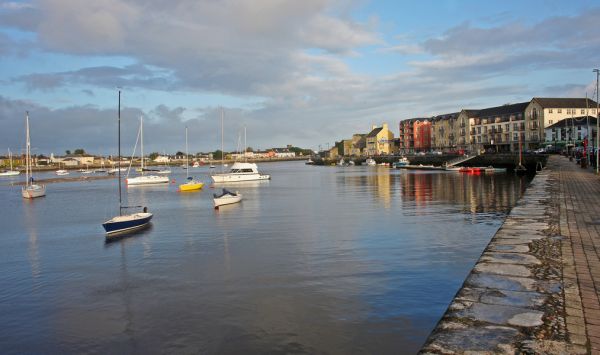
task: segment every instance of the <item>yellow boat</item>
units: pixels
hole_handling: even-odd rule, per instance
[[[204,183],[193,180],[191,180],[186,183],[179,185],[179,190],[182,191],[188,191],[199,190],[203,188],[204,184]]]
[[[179,185],[179,191],[188,191],[201,190],[204,185],[204,183],[197,181],[193,178],[189,176],[189,168],[186,169],[186,174],[187,182],[183,184]],[[186,162],[185,166],[188,167],[188,134],[187,125],[185,130],[186,142]]]

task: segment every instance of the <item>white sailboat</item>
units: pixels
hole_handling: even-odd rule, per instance
[[[141,212],[130,214],[122,214],[123,209],[139,207],[142,206],[122,206],[120,164],[121,160],[120,139],[120,97],[121,92],[119,90],[118,129],[118,155],[119,155],[117,172],[118,174],[119,209],[119,215],[107,221],[102,224],[106,234],[106,238],[121,234],[146,227],[150,222],[154,214],[147,212],[147,207],[143,207],[143,212]]]
[[[28,112],[26,112],[26,185],[22,189],[22,196],[27,199],[31,199],[39,197],[45,196],[46,192],[46,185],[34,184],[34,179],[32,175],[31,147],[30,140],[29,123],[29,119]]]
[[[55,174],[59,176],[69,175],[69,171],[68,171],[64,169],[60,169],[56,171],[55,170]],[[59,169],[60,167],[60,161],[59,163]]]
[[[130,178],[126,178],[127,185],[146,185],[165,184],[169,184],[169,179],[167,176],[149,175],[144,175],[144,162],[143,139],[143,119],[144,118],[140,117],[140,136],[141,158],[141,176]]]
[[[8,150],[8,154],[10,163],[10,170],[6,170],[2,172],[0,172],[0,177],[13,176],[19,175],[20,173],[20,171],[13,170],[12,155],[12,154],[9,148]]]
[[[235,162],[227,173],[223,172],[210,175],[214,183],[227,183],[251,181],[266,180],[270,180],[270,175],[259,173],[256,163],[239,162]],[[228,166],[223,161],[224,154],[223,139],[223,111],[221,111],[221,137],[222,145],[221,149],[222,161],[222,167]]]

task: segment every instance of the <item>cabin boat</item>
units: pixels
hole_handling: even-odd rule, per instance
[[[210,175],[214,183],[227,183],[247,181],[268,180],[270,179],[270,175],[261,173],[259,172],[255,163],[251,163],[235,162],[227,173],[219,173]]]
[[[223,189],[221,195],[213,194],[214,198],[213,199],[215,209],[216,209],[220,206],[237,203],[241,201],[242,199],[242,194],[240,194],[237,190],[235,193],[227,190]]]

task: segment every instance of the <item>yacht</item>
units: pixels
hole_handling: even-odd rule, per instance
[[[232,166],[229,172],[223,173],[212,174],[211,177],[214,183],[219,183],[240,182],[245,181],[268,180],[270,179],[270,175],[261,173],[259,172],[255,163],[235,162]]]

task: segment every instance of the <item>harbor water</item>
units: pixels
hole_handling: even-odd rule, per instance
[[[176,185],[185,181],[185,171],[175,168],[172,177],[177,184],[123,188],[129,204],[147,206],[154,215],[151,227],[133,236],[106,243],[101,224],[118,212],[116,179],[48,184],[46,197],[30,201],[21,198],[20,187],[9,183],[24,178],[0,180],[0,271],[0,353],[163,353],[240,354],[261,353],[396,354],[417,352],[511,208],[523,192],[528,181],[510,174],[476,175],[438,171],[408,171],[366,166],[335,167],[307,166],[300,162],[259,163],[260,170],[271,175],[273,180],[227,186],[244,194],[243,202],[213,210],[212,194],[220,190],[210,187],[207,166],[190,171],[207,183],[202,191],[179,193]],[[35,175],[39,178],[54,176],[47,173]]]

